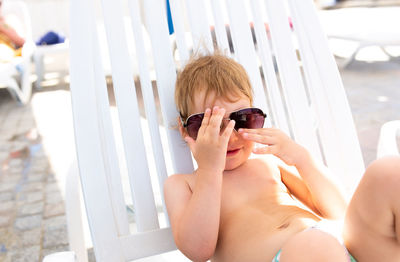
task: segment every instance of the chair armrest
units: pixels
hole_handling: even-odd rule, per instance
[[[70,251],[65,251],[67,252],[59,252],[55,253],[45,256],[42,262],[77,262],[77,260],[74,252]]]
[[[380,158],[385,156],[394,155],[400,155],[397,143],[396,137],[397,135],[400,131],[400,120],[396,120],[394,121],[386,122],[381,128],[380,134],[378,142],[377,153],[377,158]]]

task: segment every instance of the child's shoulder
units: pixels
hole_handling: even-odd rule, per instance
[[[175,174],[168,177],[165,182],[164,185],[165,188],[170,187],[176,188],[177,187],[182,187],[182,186],[191,188],[195,180],[195,175],[193,174]]]

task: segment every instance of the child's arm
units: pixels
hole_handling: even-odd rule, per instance
[[[179,175],[175,175],[168,178],[164,187],[165,200],[175,242],[179,250],[189,258],[194,261],[205,261],[211,258],[215,249],[218,236],[219,224],[220,204],[222,177],[217,174],[201,174],[197,173],[198,178],[195,187],[192,192],[187,182]]]
[[[272,154],[278,157],[288,165],[295,166],[299,173],[300,177],[289,171],[289,169],[281,168],[282,180],[293,195],[313,210],[319,215],[325,218],[334,219],[343,218],[347,204],[339,188],[332,178],[327,168],[323,165],[316,162],[305,148],[296,143],[280,130],[273,128],[265,128],[263,129],[247,129],[239,131],[245,138],[261,144],[268,145],[267,147],[254,149],[254,153],[263,154]]]
[[[180,176],[172,176],[165,182],[165,199],[173,233],[175,242],[177,246],[186,256],[195,261],[205,261],[211,258],[214,253],[218,237],[220,214],[220,210],[222,183],[222,177],[225,166],[225,161],[228,141],[233,129],[234,121],[231,121],[220,136],[220,126],[226,110],[215,107],[211,116],[211,110],[206,110],[202,125],[199,131],[196,141],[189,137],[184,137],[196,160],[198,167],[194,175],[196,176],[195,184],[192,191],[187,182]]]
[[[304,156],[307,159],[301,160],[302,164],[293,165],[297,168],[298,173],[283,165],[279,167],[281,172],[282,180],[292,194],[298,199],[312,209],[315,213],[324,218],[331,219],[340,219],[344,217],[345,211],[347,204],[339,187],[326,167],[313,159],[307,151]]]

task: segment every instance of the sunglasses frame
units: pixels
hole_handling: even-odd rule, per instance
[[[267,116],[260,108],[252,107],[247,107],[249,108],[244,108],[234,111],[233,111],[230,113],[228,118],[223,118],[222,121],[231,120],[230,116],[235,113],[239,112],[243,110],[259,110],[261,114],[264,118],[264,122]],[[187,117],[187,118],[184,122],[181,116],[182,126],[187,129],[188,125],[188,121],[191,117],[199,115],[203,115],[203,119],[205,113],[204,112],[200,113],[193,114]]]

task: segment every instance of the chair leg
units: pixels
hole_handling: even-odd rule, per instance
[[[11,77],[7,79],[6,83],[5,83],[9,92],[13,99],[21,103],[20,98],[21,94],[17,81],[12,77]]]
[[[358,52],[364,47],[360,44],[352,54],[350,57],[346,58],[346,60],[342,63],[341,64],[341,68],[343,68],[343,69],[347,67],[354,61],[356,56],[358,53]]]
[[[380,46],[380,49],[391,59],[396,59],[397,62],[399,58],[399,56],[394,56],[387,51],[385,47],[386,46]]]
[[[32,85],[30,80],[31,72],[30,67],[30,63],[29,59],[25,59],[22,63],[18,65],[17,69],[20,73],[20,86],[14,78],[10,76],[8,79],[6,84],[9,91],[13,98],[21,104],[24,105],[28,103],[31,97],[32,91]]]
[[[28,103],[31,97],[32,93],[31,73],[31,66],[30,59],[28,58],[26,58],[23,63],[23,68],[22,66],[23,71],[21,75],[21,89],[22,93],[21,102],[24,104]]]
[[[42,88],[41,85],[42,79],[43,81],[44,67],[44,60],[43,54],[36,53],[35,52],[34,57],[35,70],[37,78],[35,84],[36,89],[39,90]]]

